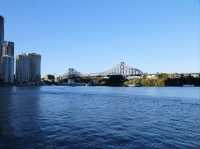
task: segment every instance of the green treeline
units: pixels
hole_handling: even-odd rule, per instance
[[[141,78],[130,80],[125,81],[124,83],[127,85],[144,86],[154,86],[158,87],[159,85],[159,87],[166,86],[180,86],[187,85],[200,86],[200,77],[184,76],[182,76],[178,78],[171,78],[166,74],[159,74],[157,77],[153,78],[148,78],[145,76]]]
[[[165,81],[165,86],[178,86],[189,85],[200,86],[200,77],[196,78],[195,78],[191,76],[187,76],[189,77],[174,78],[169,78],[166,80]]]
[[[129,80],[125,82],[125,85],[129,85],[134,84],[136,86],[165,86],[165,80],[163,79],[156,79],[142,78],[138,78],[140,79]]]

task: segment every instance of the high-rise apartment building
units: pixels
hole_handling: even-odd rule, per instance
[[[0,18],[0,43],[4,41],[4,19],[1,15]]]
[[[6,56],[2,56],[1,59],[2,74],[0,75],[2,75],[2,79],[4,83],[13,83],[14,81],[14,57],[12,56],[4,55]]]
[[[0,51],[0,79],[3,80],[4,83],[12,83],[14,79],[13,76],[14,78],[14,42],[7,41],[3,41],[1,42]]]
[[[35,53],[31,53],[29,54],[21,54],[16,57],[16,79],[17,83],[21,83],[34,82],[40,82],[41,78],[41,55]]]
[[[14,58],[14,42],[7,41],[3,41],[1,45],[1,48],[2,54],[0,55],[4,56],[8,55],[9,56],[13,56]]]
[[[34,53],[30,53],[29,55],[28,53],[29,61],[29,69],[30,69],[29,73],[30,81],[33,82],[40,82],[41,78],[41,55]]]
[[[2,52],[1,44],[4,40],[4,19],[1,15],[0,17],[0,80],[2,80],[2,66],[1,62]]]
[[[27,54],[21,54],[17,56],[16,59],[16,74],[15,72],[16,77],[16,81],[19,83],[24,83],[28,82],[30,78],[29,76],[30,70],[30,65],[29,67],[30,63],[29,58]]]

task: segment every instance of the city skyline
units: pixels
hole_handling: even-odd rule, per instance
[[[162,72],[200,72],[200,61],[199,43],[200,38],[199,33],[199,14],[200,6],[198,0],[186,1],[173,1],[161,2],[155,0],[151,3],[144,1],[149,4],[143,5],[138,1],[116,1],[114,4],[114,1],[97,1],[93,2],[88,0],[84,2],[78,1],[74,2],[70,1],[63,1],[55,5],[55,11],[51,11],[54,7],[53,2],[48,2],[48,6],[44,5],[47,1],[26,2],[22,0],[14,5],[8,5],[14,1],[7,0],[1,2],[0,13],[5,19],[5,40],[10,40],[15,42],[15,53],[19,54],[26,51],[41,53],[43,58],[42,65],[42,75],[50,73],[64,74],[68,67],[73,67],[83,73],[92,73],[104,71],[123,60],[133,67],[140,68],[142,71],[151,73]],[[45,12],[42,13],[43,8],[45,8]],[[11,7],[4,7],[7,5]]]
[[[6,41],[4,37],[4,17],[0,15],[0,84],[2,85],[9,84],[9,85],[30,83],[35,85],[41,82],[41,55],[36,53],[20,54],[19,53],[16,57],[16,63],[14,62],[15,60],[15,43],[11,41]]]

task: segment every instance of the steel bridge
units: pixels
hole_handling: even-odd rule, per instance
[[[118,75],[129,76],[143,75],[143,72],[140,70],[139,69],[128,66],[125,62],[120,62],[122,63],[118,64],[110,69],[100,73],[95,73],[90,75],[97,76],[99,75],[100,76]]]
[[[138,76],[143,75],[143,72],[140,70],[139,69],[128,66],[125,62],[120,62],[122,63],[118,64],[110,69],[103,72],[97,73],[86,74],[82,74],[73,68],[69,68],[67,72],[62,76],[63,78],[64,79],[85,76],[101,76],[105,77],[103,76],[118,75],[122,75],[126,77],[129,76]]]

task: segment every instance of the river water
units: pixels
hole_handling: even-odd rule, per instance
[[[24,149],[47,149],[55,148],[62,149],[132,149],[136,148],[159,149],[171,149],[175,148],[186,149],[200,149],[200,88],[194,87],[165,87],[161,88],[107,87],[77,87],[55,86],[47,87],[12,87],[0,88],[0,148],[5,149],[9,148]]]

